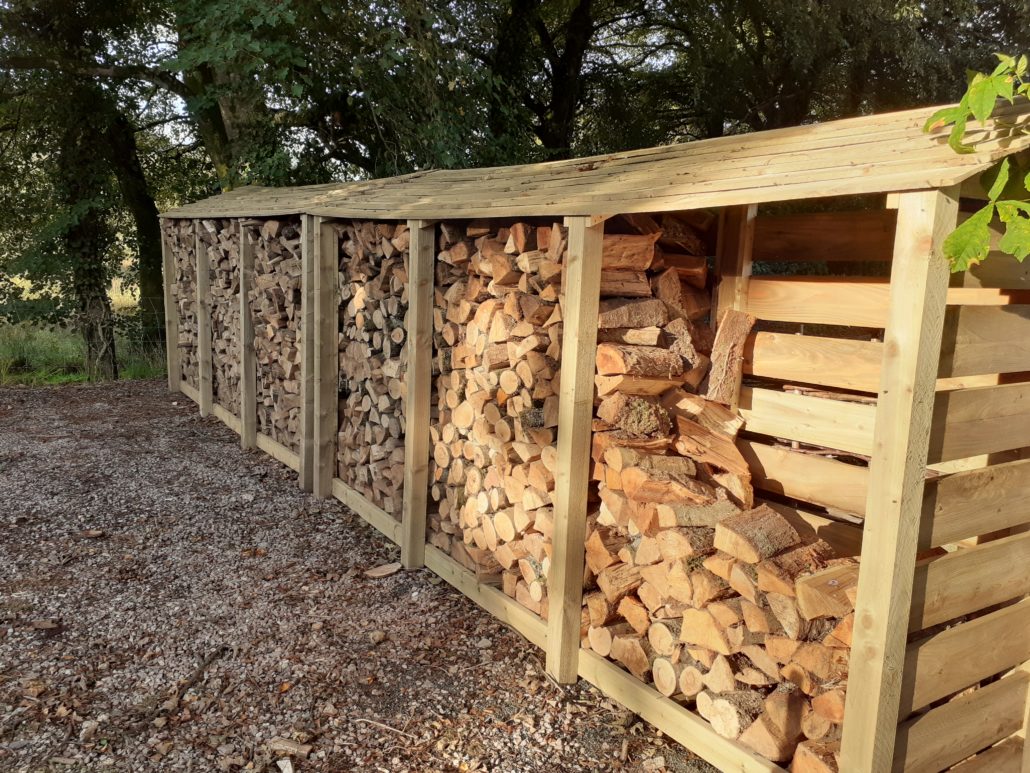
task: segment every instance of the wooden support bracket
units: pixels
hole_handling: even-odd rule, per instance
[[[861,687],[847,692],[840,770],[858,773],[879,773],[892,767],[899,714],[929,440],[949,278],[949,266],[940,249],[943,241],[957,223],[958,190],[952,189],[904,193],[900,195],[879,397],[876,412],[849,683]]]
[[[569,241],[565,269],[562,309],[564,323],[560,377],[559,412],[555,489],[553,552],[548,585],[548,632],[546,646],[546,666],[548,673],[560,683],[574,683],[578,674],[586,523],[598,316],[604,223],[592,224],[589,217],[569,217]]]
[[[408,285],[408,318],[405,414],[405,458],[403,488],[402,535],[402,563],[409,569],[424,566],[425,557],[431,389],[432,371],[435,226],[427,220],[409,220],[410,235]]]

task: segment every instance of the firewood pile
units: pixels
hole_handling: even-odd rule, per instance
[[[240,408],[240,370],[241,356],[239,344],[240,327],[240,247],[238,227],[235,220],[201,220],[200,239],[207,249],[210,271],[212,359],[212,387],[214,402],[238,416]]]
[[[754,501],[748,466],[734,443],[743,421],[730,408],[741,366],[743,345],[755,319],[731,310],[723,315],[715,337],[705,320],[710,310],[703,242],[707,221],[666,216],[659,222],[641,215],[608,222],[631,233],[606,235],[603,267],[628,276],[602,282],[598,335],[595,412],[592,458],[600,505],[588,521],[583,646],[613,660],[672,699],[689,704],[720,733],[779,763],[796,759],[796,770],[831,770],[841,727],[857,573],[853,559],[837,559],[829,545],[798,529],[776,509]]]
[[[177,308],[178,329],[176,335],[182,379],[195,389],[199,387],[198,314],[197,296],[196,243],[193,222],[185,219],[165,219],[163,223],[165,239],[171,251],[174,275],[171,279],[172,290]]]
[[[501,584],[505,592],[536,613],[546,616],[546,581],[550,559],[558,403],[557,389],[562,326],[559,300],[568,231],[558,224],[472,222],[462,225],[442,224],[436,270],[434,322],[434,404],[431,427],[429,542],[477,573],[481,581]]]
[[[377,223],[366,221],[341,224],[336,228],[339,238],[339,425],[337,465],[339,478],[385,511],[399,518],[403,499],[405,395],[407,287],[410,233],[405,223]]]
[[[270,220],[248,229],[248,237],[254,242],[254,275],[249,297],[249,305],[252,317],[257,374],[256,378],[258,431],[295,452],[299,452],[301,432],[301,350],[302,295],[301,226],[299,220]]]

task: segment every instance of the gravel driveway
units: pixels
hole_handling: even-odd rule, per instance
[[[560,689],[543,676],[541,653],[425,570],[370,579],[364,571],[398,559],[396,549],[339,503],[312,499],[298,490],[293,473],[260,453],[239,451],[237,436],[214,419],[201,420],[189,400],[169,396],[161,382],[144,381],[41,389],[0,389],[0,769],[7,771],[477,771],[694,771],[711,770],[588,686]]]

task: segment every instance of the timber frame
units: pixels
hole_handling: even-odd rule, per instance
[[[782,186],[772,172],[758,187],[730,185],[716,173],[697,195],[670,190],[652,199],[635,190],[590,198],[587,185],[564,206],[567,166],[484,171],[477,200],[460,195],[478,184],[473,170],[285,191],[245,189],[163,214],[164,218],[241,217],[241,342],[254,336],[246,299],[255,263],[246,218],[303,215],[303,289],[302,436],[299,455],[256,430],[253,346],[243,345],[239,415],[212,404],[207,255],[197,240],[200,367],[199,390],[181,380],[178,350],[168,347],[169,385],[240,434],[243,449],[257,447],[298,472],[301,486],[321,497],[335,496],[399,547],[405,568],[426,567],[546,652],[547,671],[560,683],[582,677],[723,771],[775,771],[783,768],[718,735],[700,717],[579,644],[601,248],[607,214],[718,207],[720,219],[715,307],[737,309],[777,323],[882,329],[879,340],[759,332],[751,338],[744,374],[851,390],[867,397],[852,403],[738,383],[738,406],[750,434],[740,445],[769,500],[848,555],[861,555],[854,641],[845,716],[839,769],[848,773],[945,770],[972,757],[960,770],[1030,771],[1030,744],[1025,743],[1030,711],[1030,458],[1030,267],[997,257],[962,275],[950,275],[940,245],[960,217],[959,189],[1005,154],[1025,151],[1027,142],[1001,142],[1001,129],[990,124],[973,137],[977,153],[951,158],[936,140],[907,130],[931,112],[927,110],[695,143],[683,152],[656,149],[603,157],[613,177],[656,173],[641,157],[651,152],[662,166],[718,163],[722,149],[761,160],[783,156]],[[547,621],[476,577],[426,540],[436,220],[559,214],[569,228],[552,560]],[[405,463],[402,516],[398,521],[335,476],[337,413],[336,244],[331,224],[337,218],[406,221],[411,233],[408,285]],[[911,154],[911,159],[862,158],[872,173],[815,174],[796,149],[807,141],[839,154],[876,127]],[[753,262],[863,260],[890,264],[890,280],[754,275]],[[844,213],[764,215],[758,204],[852,193],[888,194],[889,209]],[[793,453],[760,440],[763,436],[819,445],[869,460],[867,466]],[[166,318],[169,331],[177,330],[171,247],[164,243]],[[490,192],[504,181],[555,188],[545,197]],[[926,561],[927,553],[944,545],[948,554]]]

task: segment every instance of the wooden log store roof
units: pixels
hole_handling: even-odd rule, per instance
[[[926,134],[921,127],[936,108],[925,108],[569,160],[524,165],[472,169],[423,171],[391,178],[284,188],[247,186],[161,213],[163,217],[176,218],[281,216],[294,214],[381,219],[588,215],[666,211],[833,196],[943,187],[964,182],[1001,158],[1030,148],[1030,136],[1013,133],[1011,125],[1030,126],[1030,105],[1024,101],[1013,106],[1003,105],[985,126],[971,123],[966,142],[976,151],[957,155],[947,144],[947,130]]]

